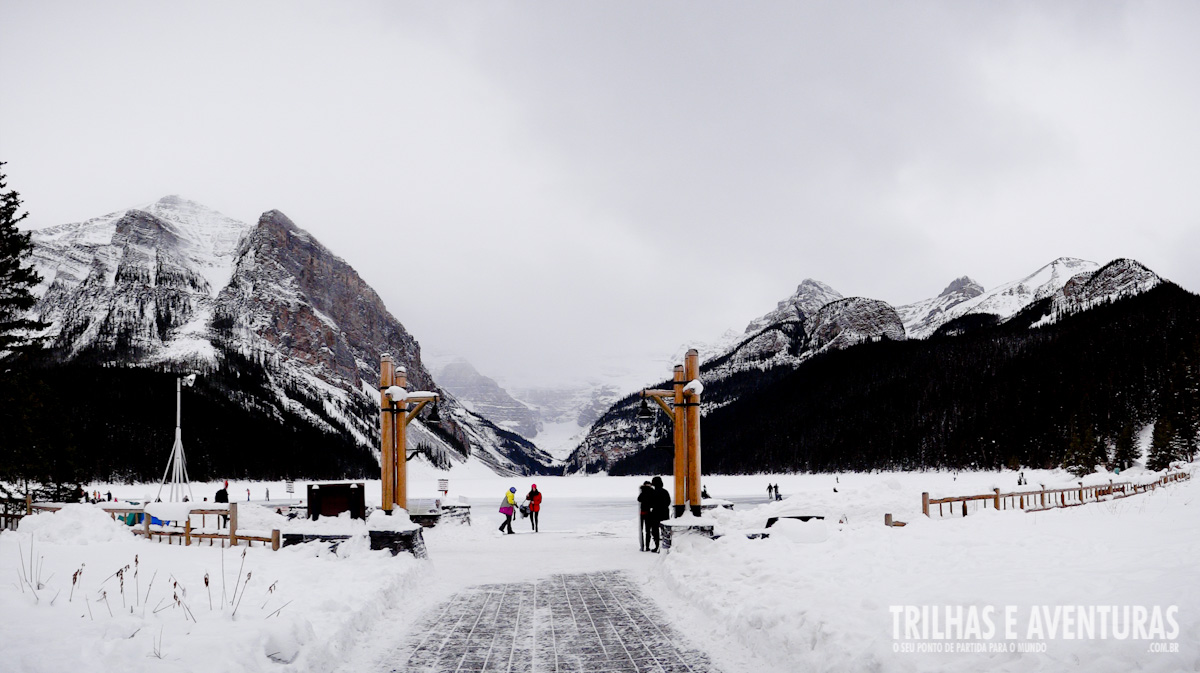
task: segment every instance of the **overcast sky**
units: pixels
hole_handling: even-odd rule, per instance
[[[1021,277],[1061,255],[1101,262],[1130,256],[1195,292],[1200,283],[1200,3],[677,2],[81,3],[0,0],[0,152],[11,187],[22,193],[33,227],[77,221],[176,193],[252,223],[265,210],[278,208],[356,268],[427,351],[466,356],[483,372],[511,384],[568,381],[610,366],[659,374],[654,363],[688,340],[710,340],[773,308],[805,277],[899,305],[934,295],[964,273],[988,287]]]

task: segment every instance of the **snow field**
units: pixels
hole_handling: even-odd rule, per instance
[[[364,535],[350,541],[333,554],[319,544],[306,544],[273,552],[268,548],[183,547],[144,541],[94,507],[73,504],[56,513],[43,513],[24,519],[18,531],[0,534],[0,645],[5,670],[37,672],[76,670],[167,671],[278,671],[282,662],[292,671],[330,671],[354,643],[354,636],[381,617],[417,579],[428,562],[371,550]],[[32,589],[17,587],[22,564],[28,573],[30,548],[44,585],[35,599]],[[123,589],[112,573],[126,566]],[[83,569],[72,593],[72,575]],[[222,603],[222,560],[226,603]]]
[[[450,501],[471,503],[473,526],[442,526],[426,532],[429,562],[368,551],[365,536],[344,545],[336,556],[315,543],[279,551],[251,548],[239,576],[242,548],[224,550],[226,587],[253,573],[236,618],[220,602],[221,550],[215,547],[181,547],[143,541],[92,508],[80,507],[26,518],[19,532],[0,534],[0,660],[20,671],[58,671],[72,669],[232,671],[392,670],[400,641],[418,628],[424,615],[462,591],[487,583],[529,582],[557,573],[623,572],[668,615],[677,632],[707,654],[722,673],[769,671],[1196,670],[1200,665],[1200,585],[1195,568],[1200,551],[1200,479],[1120,500],[1038,513],[977,511],[965,518],[926,519],[919,514],[922,490],[936,497],[1016,490],[1017,472],[996,472],[709,476],[703,482],[714,497],[735,501],[737,509],[706,512],[721,540],[680,540],[666,557],[638,552],[636,493],[645,477],[500,477],[462,466],[444,473],[413,461],[408,480],[414,502],[436,497],[436,478],[450,478]],[[1095,605],[1178,606],[1178,652],[1149,652],[1147,640],[1045,638],[1043,653],[903,652],[894,638],[892,606],[1018,607]],[[515,536],[499,535],[498,502],[510,485],[524,494],[534,482],[545,495],[540,533],[532,534],[527,519],[514,519]],[[369,525],[325,518],[311,523],[284,522],[269,507],[239,507],[242,527],[318,532],[364,531]],[[105,578],[138,554],[141,597],[153,572],[159,573],[144,617],[137,598],[133,615],[122,609],[115,577],[105,581],[112,618],[98,592]],[[52,607],[17,587],[22,551],[27,558],[32,540],[49,588],[61,592]],[[243,503],[247,487],[258,502],[269,487],[273,504],[286,499],[283,482],[230,482],[230,495]],[[1025,470],[1029,489],[1073,486],[1079,481],[1062,471]],[[199,623],[184,619],[182,608],[152,609],[173,603],[163,580],[173,576],[187,587],[186,602]],[[823,515],[824,521],[780,522],[767,540],[747,540],[745,533],[763,530],[768,516]],[[156,486],[96,484],[90,489],[130,498],[153,494]],[[1117,477],[1101,473],[1083,479],[1088,484],[1128,479],[1146,483],[1157,476],[1135,467]],[[71,574],[87,563],[73,600],[68,600]],[[786,499],[767,503],[766,484],[778,483]],[[368,506],[379,500],[379,481],[366,481]],[[196,501],[220,487],[215,484],[193,484]],[[908,527],[888,529],[881,522],[888,511]],[[214,609],[208,610],[203,574],[213,583]],[[163,659],[153,656],[161,633]],[[306,482],[296,482],[296,496],[304,496]],[[266,615],[292,600],[276,617]]]
[[[1161,671],[1200,670],[1200,582],[1195,563],[1200,554],[1200,482],[1192,480],[1127,499],[1037,513],[985,510],[963,518],[938,520],[904,514],[909,526],[889,529],[882,525],[882,511],[850,517],[851,524],[838,524],[835,517],[792,526],[800,531],[754,541],[737,532],[761,512],[805,509],[810,514],[834,514],[829,502],[802,507],[791,501],[806,499],[804,494],[751,511],[723,514],[725,536],[718,540],[683,539],[655,570],[655,577],[699,611],[722,617],[714,623],[719,636],[734,640],[770,659],[772,670],[785,671],[1034,671]],[[1068,638],[1066,629],[1049,638],[1029,637],[1030,611],[1041,607],[1114,606],[1177,607],[1177,652],[1154,652],[1147,640],[1107,638]],[[994,606],[998,635],[992,638],[970,637],[928,642],[952,649],[948,652],[897,652],[912,640],[894,639],[892,606],[961,606],[965,612]],[[1015,606],[1017,642],[1046,646],[1041,652],[954,652],[955,644],[963,641],[1008,644],[1003,635],[1005,606]],[[864,476],[883,488],[875,498],[886,507],[896,490],[887,485],[916,475]],[[958,481],[982,485],[995,474],[962,474]],[[982,492],[964,488],[954,495]]]

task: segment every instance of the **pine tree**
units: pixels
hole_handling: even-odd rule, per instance
[[[1106,454],[1103,444],[1097,440],[1096,435],[1090,425],[1084,422],[1082,431],[1073,423],[1071,428],[1067,452],[1062,466],[1077,477],[1082,477],[1095,471],[1096,464],[1104,462]]]
[[[1135,439],[1134,426],[1130,423],[1125,423],[1115,438],[1114,443],[1113,464],[1120,469],[1124,470],[1128,468],[1139,458]]]
[[[30,336],[29,332],[44,329],[47,325],[39,321],[29,319],[23,316],[37,302],[31,290],[41,279],[32,266],[24,264],[32,249],[29,232],[21,232],[16,226],[27,217],[27,213],[20,213],[21,201],[17,192],[6,189],[7,185],[2,169],[4,162],[0,162],[0,356],[27,351],[40,345],[38,340]]]
[[[1164,416],[1159,418],[1156,422],[1152,435],[1147,467],[1152,470],[1161,470],[1167,468],[1174,457],[1172,444],[1175,434],[1170,419]]]

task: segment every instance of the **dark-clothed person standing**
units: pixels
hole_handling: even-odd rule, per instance
[[[652,534],[655,546],[652,551],[659,552],[661,543],[660,538],[661,523],[670,518],[670,511],[672,500],[670,493],[664,488],[662,478],[657,476],[652,479],[653,490],[651,498],[651,517],[653,521]]]
[[[650,541],[654,535],[654,531],[657,527],[653,512],[655,499],[653,487],[651,481],[646,481],[641,485],[638,498],[640,517],[641,551],[648,551]]]

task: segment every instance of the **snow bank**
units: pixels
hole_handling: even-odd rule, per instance
[[[114,521],[109,514],[97,507],[89,504],[67,504],[62,509],[53,512],[45,511],[21,518],[17,532],[28,534],[36,541],[62,544],[81,545],[126,541],[133,537],[128,527],[122,523]]]
[[[178,522],[180,526],[189,516],[190,510],[198,506],[190,502],[185,503],[179,502],[156,502],[145,505],[144,511],[154,518],[164,521]]]

